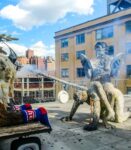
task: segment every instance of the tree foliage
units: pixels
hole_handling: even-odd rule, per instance
[[[0,42],[7,42],[17,40],[19,39],[15,37],[10,36],[12,35],[0,34]]]

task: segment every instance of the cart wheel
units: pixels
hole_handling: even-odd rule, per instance
[[[41,150],[41,142],[39,138],[35,137],[31,137],[27,138],[24,138],[16,140],[14,140],[11,144],[11,150]]]

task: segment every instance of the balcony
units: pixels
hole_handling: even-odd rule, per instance
[[[22,83],[14,83],[14,88],[22,88]]]

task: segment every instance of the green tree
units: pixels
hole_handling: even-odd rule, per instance
[[[9,48],[10,52],[9,56],[8,56],[10,60],[14,63],[16,62],[17,58],[17,56],[13,49],[6,43],[10,41],[18,40],[19,39],[11,36],[12,35],[0,34],[0,42],[3,43]]]

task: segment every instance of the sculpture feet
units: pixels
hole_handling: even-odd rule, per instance
[[[115,129],[116,127],[106,122],[106,124],[104,121],[104,127],[107,129]]]
[[[93,131],[98,129],[98,125],[95,123],[91,123],[89,124],[84,126],[83,129],[84,130],[89,131]]]
[[[67,116],[66,117],[62,117],[60,120],[64,122],[65,121],[71,121],[73,119],[71,117]]]
[[[106,120],[110,121],[114,121],[115,119],[115,113],[114,112],[110,112],[106,118]]]

